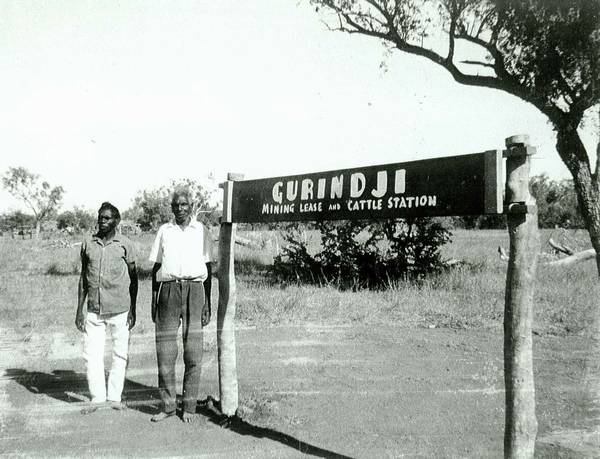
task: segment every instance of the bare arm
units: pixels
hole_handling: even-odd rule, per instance
[[[156,319],[157,306],[159,286],[159,282],[157,282],[156,277],[157,273],[161,266],[161,263],[155,263],[152,269],[152,287],[151,310],[151,316],[154,323]]]
[[[78,284],[78,300],[75,323],[78,330],[84,333],[85,329],[86,311],[84,308],[85,302],[88,291],[87,279],[86,278],[87,264],[83,256],[81,259],[81,272]]]
[[[128,328],[131,330],[135,326],[136,320],[136,308],[138,289],[138,276],[136,266],[134,262],[127,264],[130,281],[129,291],[130,297],[130,308],[128,316]]]
[[[206,265],[208,274],[207,278],[203,283],[204,290],[205,294],[205,301],[202,313],[202,325],[205,326],[210,322],[211,316],[211,297],[212,275],[212,263],[208,262]]]

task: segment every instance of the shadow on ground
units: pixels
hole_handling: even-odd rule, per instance
[[[32,393],[46,395],[60,401],[68,403],[81,403],[89,400],[89,392],[87,386],[86,374],[78,373],[71,370],[54,370],[50,373],[31,371],[20,369],[7,369],[3,378],[14,380]],[[123,392],[125,401],[128,407],[146,414],[154,414],[158,412],[157,406],[160,399],[158,389],[138,383],[129,379],[125,379]]]
[[[85,374],[75,372],[71,370],[54,370],[50,373],[31,371],[20,369],[7,369],[2,378],[13,380],[34,394],[45,395],[65,403],[80,403],[89,400],[89,393]],[[290,435],[269,428],[257,426],[245,421],[238,416],[230,417],[223,416],[219,410],[219,402],[210,397],[205,400],[199,401],[197,411],[211,422],[240,435],[245,435],[272,440],[305,454],[324,458],[351,459],[346,456],[306,443]],[[158,388],[149,386],[126,379],[124,386],[124,398],[128,407],[149,415],[157,413],[160,400]]]
[[[220,405],[218,401],[209,396],[208,398],[198,403],[197,412],[205,416],[213,423],[241,435],[249,435],[258,438],[266,438],[280,443],[296,450],[304,454],[325,458],[348,459],[352,459],[350,457],[321,448],[301,441],[287,434],[265,427],[256,426],[244,420],[238,416],[227,417],[220,412]]]

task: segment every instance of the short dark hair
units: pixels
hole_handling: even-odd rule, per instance
[[[192,205],[191,193],[190,193],[189,189],[185,188],[178,188],[173,192],[171,201],[171,205],[173,205],[178,197],[186,197],[187,200],[190,205]]]
[[[117,207],[112,204],[109,202],[103,202],[100,207],[98,211],[98,214],[105,210],[110,210],[111,212],[113,217],[120,221],[121,217],[120,213]]]

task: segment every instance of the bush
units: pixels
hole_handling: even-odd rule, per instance
[[[281,253],[275,257],[273,265],[269,270],[270,275],[278,282],[333,284],[343,289],[378,288],[387,287],[399,279],[414,280],[422,279],[425,275],[441,270],[443,266],[439,249],[442,245],[450,241],[451,234],[437,219],[400,219],[381,222],[357,221],[320,222],[315,225],[321,234],[321,251],[314,256],[309,253],[306,242],[297,230],[289,231],[284,237],[287,244]]]

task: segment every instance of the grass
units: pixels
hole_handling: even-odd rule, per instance
[[[499,245],[508,248],[507,231],[455,231],[452,242],[443,249],[443,257],[460,259],[466,263],[419,283],[395,282],[386,291],[341,292],[331,285],[317,286],[284,286],[274,283],[265,277],[266,269],[284,242],[278,232],[242,234],[260,241],[257,248],[236,246],[237,298],[237,318],[240,323],[254,325],[313,322],[342,324],[355,322],[376,323],[397,323],[407,327],[502,328],[506,263],[500,260],[497,251]],[[72,325],[76,305],[79,247],[75,238],[59,246],[43,241],[0,238],[0,253],[3,263],[0,272],[0,324],[4,327],[26,330],[36,323],[45,323],[48,328]],[[589,287],[598,281],[593,260],[559,270],[542,264],[550,255],[542,254],[535,300],[534,332],[538,334],[564,335],[582,333],[597,301]],[[140,285],[138,316],[145,314],[149,308],[151,263],[146,260],[153,238],[151,234],[134,238],[139,254]],[[570,239],[571,246],[585,249],[587,234],[581,231],[561,235]],[[548,250],[547,240],[552,233],[544,230],[541,234],[542,250]],[[213,303],[216,309],[218,290],[215,278],[213,289]],[[318,242],[313,233],[306,235],[316,250]]]

